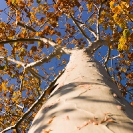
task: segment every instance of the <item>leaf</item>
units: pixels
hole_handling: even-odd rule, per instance
[[[19,4],[18,3],[18,0],[12,0],[12,4],[15,5]]]
[[[4,44],[0,44],[0,50],[3,50],[4,46]]]
[[[88,4],[86,4],[87,9],[88,7],[88,12],[91,12],[92,10],[93,3],[92,2]]]
[[[110,3],[110,8],[113,8],[115,3],[116,2],[112,1]]]
[[[112,12],[116,14],[120,14],[122,11],[121,7],[118,5],[119,6],[114,6],[116,7],[112,8]]]
[[[130,34],[130,30],[126,29],[123,31],[123,35],[126,39]]]
[[[119,51],[124,50],[128,50],[130,48],[126,45],[127,39],[123,36],[121,36],[120,40],[119,38],[118,50],[121,50]]]
[[[57,37],[56,42],[60,45],[62,43],[62,39],[58,38]]]
[[[60,55],[56,55],[56,57],[59,61],[61,57]]]
[[[0,70],[4,70],[4,67],[6,66],[1,66],[0,64]]]
[[[2,90],[7,91],[9,89],[6,87],[6,83],[2,82]]]
[[[41,1],[42,0],[37,0],[35,1],[39,4]]]
[[[7,3],[7,5],[10,5],[11,4],[11,0],[8,0]]]
[[[120,70],[121,72],[126,73],[127,72],[127,68],[125,67],[121,67]]]
[[[129,104],[131,104],[132,107],[133,105],[133,101]]]

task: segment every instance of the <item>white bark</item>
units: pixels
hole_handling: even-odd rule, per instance
[[[115,83],[111,79],[102,66],[95,60],[88,56],[87,52],[84,50],[74,50],[71,55],[70,60],[68,64],[64,73],[58,81],[59,84],[56,89],[53,93],[48,101],[43,105],[41,109],[36,116],[28,133],[43,133],[46,131],[50,131],[50,133],[133,133],[133,109],[125,99],[121,95]]]

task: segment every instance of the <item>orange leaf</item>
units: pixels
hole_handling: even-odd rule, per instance
[[[57,38],[56,41],[59,45],[63,42],[62,41],[60,38]]]
[[[43,133],[49,133],[53,130],[49,129],[47,130],[43,130]]]
[[[2,82],[2,88],[4,91],[8,90],[6,86],[6,83]]]
[[[50,26],[46,25],[44,28],[44,30],[49,30],[50,28]]]
[[[8,5],[10,5],[11,1],[9,0],[7,2]]]
[[[4,44],[0,44],[0,49],[1,51],[4,47]]]
[[[133,101],[129,104],[131,104],[132,107],[133,105]]]

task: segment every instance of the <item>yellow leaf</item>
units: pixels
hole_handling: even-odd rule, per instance
[[[114,20],[117,21],[119,20],[119,18],[117,14],[114,14],[113,17]]]
[[[15,67],[20,68],[21,68],[21,65],[19,64]]]
[[[125,10],[129,7],[129,2],[127,2],[121,1],[120,3],[121,7]]]
[[[6,87],[6,83],[2,82],[2,88],[5,92],[6,91],[9,89]]]
[[[130,47],[126,44],[127,40],[124,36],[121,36],[120,40],[119,38],[118,50],[128,50],[129,48]]]
[[[123,67],[119,70],[122,72],[126,73],[127,72],[127,68]]]
[[[24,77],[20,75],[19,78],[22,80]]]
[[[123,35],[126,39],[130,34],[130,30],[126,29],[123,31]]]
[[[8,35],[8,39],[11,40],[15,37],[14,36],[10,36],[10,38]]]
[[[58,55],[56,56],[59,61],[61,56],[59,55]]]
[[[123,45],[126,43],[127,39],[123,36],[121,36],[120,40],[119,38],[119,43]]]
[[[112,1],[110,3],[110,8],[113,8],[115,3],[116,2]]]
[[[88,3],[90,4],[86,4],[87,8],[88,8],[88,12],[91,12],[92,10],[93,3]]]
[[[12,4],[16,4],[14,5],[18,4],[18,0],[12,0]]]

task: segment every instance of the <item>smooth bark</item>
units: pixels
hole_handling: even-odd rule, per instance
[[[103,67],[95,60],[88,56],[88,54],[85,49],[79,50],[73,50],[73,51],[70,57],[70,60],[63,75],[58,80],[59,85],[58,85],[48,101],[44,104],[36,116],[28,133],[45,133],[46,131],[52,133],[133,133],[133,109],[130,105],[121,95],[115,83],[111,79]]]

